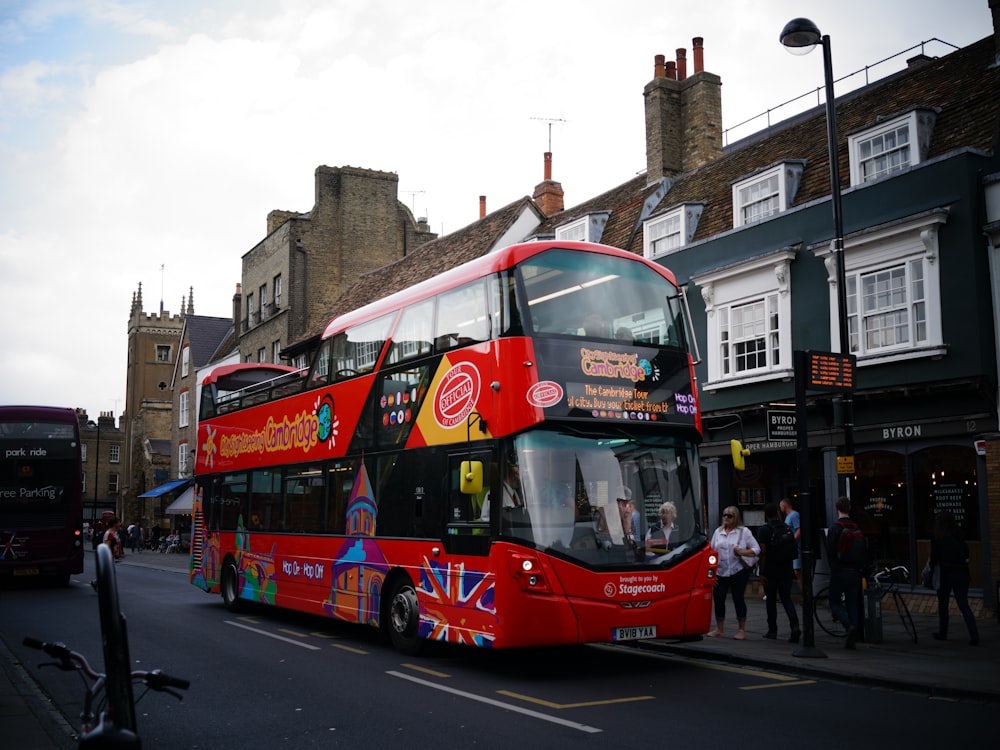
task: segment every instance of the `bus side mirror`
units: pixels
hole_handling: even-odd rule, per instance
[[[460,490],[462,494],[469,495],[475,495],[481,493],[483,489],[483,463],[480,461],[462,461],[460,469]]]

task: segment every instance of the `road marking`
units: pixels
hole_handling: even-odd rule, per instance
[[[447,678],[451,676],[449,674],[437,671],[421,666],[409,663],[403,663],[401,666],[430,675],[431,676],[442,678]]]
[[[608,705],[641,701],[655,699],[655,696],[641,696],[613,699],[609,699],[567,704],[562,704],[549,701],[504,690],[499,690],[498,693],[505,696],[559,710],[604,705]]]
[[[749,686],[744,686],[737,689],[742,690],[753,690],[804,685],[815,684],[815,680],[797,680],[793,678],[785,678],[786,681],[779,681],[768,684]],[[770,678],[773,679],[780,679],[778,678]]]
[[[223,621],[227,624],[247,630],[270,638],[288,643],[293,645],[311,650],[321,650],[318,646],[298,641],[263,630],[246,625],[242,623],[231,621]]]
[[[348,646],[343,644],[337,643],[330,643],[331,647],[346,651],[352,653],[360,655],[366,655],[370,652],[364,650]]]
[[[292,630],[289,629],[279,628],[279,632],[282,632],[287,634],[293,636],[300,638],[306,638],[310,636],[307,634]]]
[[[425,680],[418,677],[395,671],[388,671],[387,674],[434,689],[531,717],[587,733],[599,733],[604,731],[598,728],[570,721],[484,696],[466,692]]]

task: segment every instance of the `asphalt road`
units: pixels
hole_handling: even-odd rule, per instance
[[[730,746],[772,749],[776,730],[784,743],[807,744],[810,748],[885,747],[888,743],[924,747],[968,741],[979,745],[995,731],[990,712],[974,701],[935,701],[915,695],[800,677],[794,673],[729,666],[618,647],[595,646],[496,653],[435,646],[419,658],[401,656],[379,640],[374,631],[266,608],[234,616],[222,606],[220,598],[191,587],[182,573],[119,564],[117,568],[121,606],[127,617],[131,656],[138,669],[160,668],[193,681],[182,703],[154,692],[141,699],[136,712],[144,748],[225,748],[382,747],[402,742],[408,747],[565,747],[571,743],[610,744],[618,748]],[[69,722],[79,713],[82,690],[76,676],[37,666],[45,657],[20,645],[24,635],[63,642],[101,662],[96,595],[88,584],[93,561],[88,559],[88,570],[67,589],[19,587],[1,592],[0,635]]]

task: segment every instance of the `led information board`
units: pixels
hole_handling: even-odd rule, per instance
[[[854,379],[856,359],[855,355],[826,352],[805,351],[807,359],[806,365],[807,389],[840,392],[853,390],[855,383]]]

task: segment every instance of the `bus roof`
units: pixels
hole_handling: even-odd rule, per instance
[[[67,422],[77,423],[78,419],[75,411],[68,407],[62,407],[31,405],[0,405],[0,420],[15,420],[61,422]]]
[[[676,279],[669,270],[635,253],[609,246],[592,243],[561,241],[538,241],[516,244],[494,251],[356,309],[334,318],[325,329],[322,338],[325,339],[352,326],[381,316],[407,305],[511,267],[535,255],[554,248],[574,250],[616,256],[646,264],[676,286]]]
[[[297,368],[273,363],[239,363],[216,367],[202,381],[203,386],[212,384],[234,374],[239,373],[253,374],[253,378],[248,376],[246,384],[251,384],[290,373],[298,372]]]

